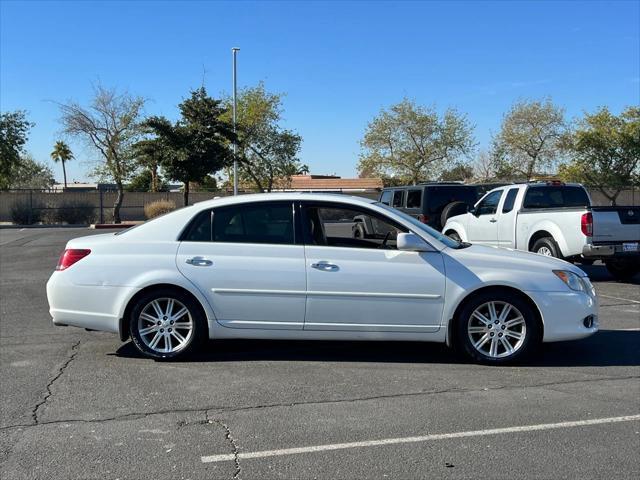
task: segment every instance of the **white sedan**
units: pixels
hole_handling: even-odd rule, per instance
[[[448,343],[480,362],[498,364],[513,361],[534,350],[539,343],[583,338],[597,332],[597,298],[588,277],[577,267],[557,259],[519,251],[472,245],[452,240],[411,217],[385,205],[367,199],[331,194],[288,193],[251,195],[210,200],[187,207],[119,233],[71,239],[46,287],[53,323],[118,333],[123,342],[130,337],[141,352],[156,359],[171,359],[192,352],[208,338],[426,341]]]

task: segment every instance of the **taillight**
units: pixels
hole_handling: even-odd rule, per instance
[[[593,221],[592,214],[593,213],[590,212],[583,214],[581,218],[581,230],[584,235],[590,237],[593,235]]]
[[[426,224],[428,224],[429,220],[429,216],[422,214],[421,213],[418,217],[418,220],[423,223]]]
[[[60,271],[67,269],[80,260],[90,254],[91,250],[89,249],[66,249],[61,255],[55,270]]]

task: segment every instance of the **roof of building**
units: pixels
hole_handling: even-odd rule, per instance
[[[334,176],[310,175],[295,175],[291,177],[289,184],[283,187],[284,189],[301,190],[374,190],[383,188],[383,183],[381,178],[342,178]]]

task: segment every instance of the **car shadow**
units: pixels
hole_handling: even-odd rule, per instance
[[[198,352],[177,362],[294,361],[315,362],[367,362],[390,363],[457,364],[471,363],[465,358],[442,344],[421,342],[347,341],[297,341],[255,340],[211,340]],[[527,360],[520,362],[515,366],[545,367],[624,366],[640,366],[640,331],[603,330],[586,339],[575,341],[544,344]],[[115,354],[119,357],[132,358],[144,358],[130,341],[120,347]]]
[[[635,285],[640,285],[640,272],[637,274],[630,280],[623,282],[617,282],[614,277],[610,274],[605,266],[601,264],[595,264],[591,265],[578,265],[589,277],[591,281],[600,282],[604,282],[623,283]]]

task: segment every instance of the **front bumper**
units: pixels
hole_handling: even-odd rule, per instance
[[[532,292],[527,292],[537,305],[541,313],[544,327],[543,342],[550,342],[579,339],[587,337],[597,332],[599,328],[598,317],[598,302],[597,298],[586,293],[569,291],[570,292]],[[591,316],[591,327],[585,326],[585,319]]]

